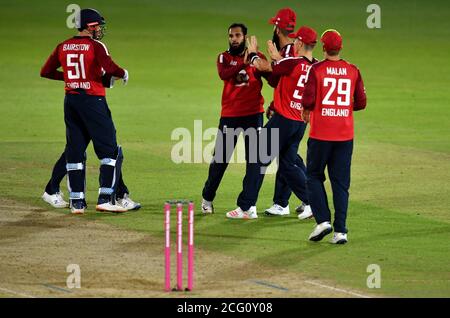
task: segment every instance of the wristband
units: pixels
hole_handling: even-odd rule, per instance
[[[255,60],[259,59],[261,58],[257,55],[253,56],[250,60],[250,63],[253,64]]]
[[[256,58],[259,58],[258,54],[253,52],[251,53],[249,53],[248,58],[251,64],[253,63]]]

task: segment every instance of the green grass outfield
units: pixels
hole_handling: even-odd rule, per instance
[[[318,244],[306,242],[313,225],[312,220],[301,224],[294,216],[283,218],[266,218],[245,222],[226,220],[224,213],[233,208],[240,188],[245,165],[232,165],[226,173],[215,202],[216,215],[196,218],[196,243],[199,248],[221,252],[254,262],[297,271],[337,286],[355,288],[367,293],[404,297],[450,297],[450,99],[449,95],[450,71],[450,4],[446,1],[376,1],[381,5],[382,29],[374,30],[366,28],[366,7],[373,1],[170,1],[82,1],[78,4],[99,8],[108,21],[108,33],[104,40],[115,60],[130,71],[130,82],[126,88],[119,85],[109,92],[108,98],[125,156],[124,175],[133,195],[145,207],[138,213],[118,216],[93,213],[97,190],[98,162],[90,146],[88,156],[88,217],[163,237],[163,201],[172,198],[193,198],[197,204],[201,199],[201,190],[207,174],[207,164],[174,164],[169,157],[174,143],[170,138],[172,130],[177,127],[193,128],[193,120],[202,119],[204,128],[218,126],[222,86],[215,65],[217,54],[227,48],[226,28],[230,23],[241,21],[248,25],[250,34],[256,34],[262,43],[271,38],[272,28],[266,21],[282,6],[291,6],[298,14],[298,25],[310,25],[320,32],[331,27],[337,28],[344,36],[343,57],[359,66],[365,81],[368,97],[368,109],[355,115],[356,133],[348,225],[350,242],[345,246],[332,246],[325,241]],[[4,197],[45,207],[40,198],[53,164],[64,148],[63,84],[39,78],[40,68],[57,43],[72,35],[73,31],[65,27],[67,1],[1,1],[0,6],[0,168],[0,193]],[[369,290],[366,285],[368,264],[381,265],[382,289]],[[271,204],[275,176],[266,176],[258,204],[260,212]],[[271,98],[271,89],[265,84],[264,94],[268,103]],[[301,142],[301,154],[305,153],[305,141]],[[292,197],[291,208],[299,202]],[[315,55],[321,59],[320,47]]]

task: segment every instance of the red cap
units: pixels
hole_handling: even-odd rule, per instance
[[[269,18],[269,23],[277,26],[282,29],[284,29],[288,31],[294,31],[296,22],[296,15],[294,11],[292,9],[288,8],[284,8],[280,10],[279,10],[276,16],[270,19]]]
[[[296,33],[292,33],[288,35],[291,38],[297,38],[303,42],[304,43],[308,45],[316,44],[317,42],[317,34],[315,30],[311,28],[306,26],[302,26]]]
[[[324,32],[321,37],[321,40],[323,44],[325,51],[340,51],[342,48],[342,37],[339,32],[333,29],[329,29]]]

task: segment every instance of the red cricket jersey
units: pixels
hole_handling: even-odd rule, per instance
[[[290,57],[282,59],[272,66],[272,76],[276,76],[280,78],[274,92],[274,102],[275,112],[291,120],[303,121],[302,116],[302,96],[307,73],[315,60],[310,61],[305,57]]]
[[[77,93],[75,89],[83,89],[90,95],[105,96],[105,89],[102,82],[102,76],[105,72],[116,77],[123,78],[125,71],[113,62],[105,45],[101,42],[93,39],[88,36],[76,36],[59,44],[50,56],[41,70],[41,76],[51,79],[60,80],[64,80],[66,93]],[[62,66],[63,72],[56,70]]]
[[[244,64],[244,56],[233,56],[227,51],[222,53],[218,56],[217,65],[219,76],[224,82],[224,86],[222,96],[222,106],[221,117],[238,117],[252,115],[264,112],[264,99],[261,93],[262,87],[261,73],[253,66]],[[262,53],[258,52],[259,57],[266,59]]]
[[[313,65],[310,70],[303,95],[303,108],[311,110],[310,119],[310,137],[316,139],[330,141],[345,141],[352,140],[354,135],[353,111],[364,109],[366,105],[366,96],[363,82],[358,67],[343,60],[336,61],[324,60]]]

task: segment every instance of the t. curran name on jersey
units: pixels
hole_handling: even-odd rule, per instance
[[[90,45],[88,44],[64,44],[63,47],[63,51],[88,51],[90,47]]]

